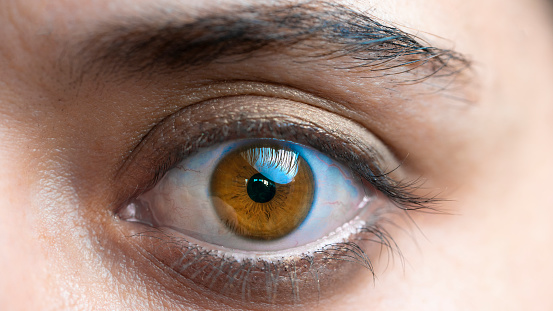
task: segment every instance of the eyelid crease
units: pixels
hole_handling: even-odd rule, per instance
[[[362,114],[361,116],[352,103],[343,98],[338,101],[325,97],[321,94],[316,95],[288,85],[246,80],[229,80],[225,79],[220,81],[207,81],[193,87],[187,87],[185,95],[180,92],[166,96],[164,102],[166,114],[157,119],[152,123],[161,124],[166,119],[170,119],[170,114],[178,113],[189,106],[196,105],[219,98],[235,98],[249,96],[261,97],[288,100],[311,106],[326,112],[339,115],[359,124],[363,127],[367,127],[367,125],[361,125],[361,121],[365,121]],[[152,126],[141,138],[137,137],[136,141],[141,142],[156,126]],[[379,141],[385,141],[371,128],[367,128]],[[379,94],[378,89],[373,91],[373,95],[378,96],[384,96]],[[365,100],[367,104],[371,103],[371,98]],[[394,154],[394,150],[390,151],[398,158],[402,158]],[[132,147],[133,151],[137,146]],[[176,88],[181,89],[177,85]],[[121,167],[117,171],[121,171]],[[133,154],[132,151],[129,156]]]

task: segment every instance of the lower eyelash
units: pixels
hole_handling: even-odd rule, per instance
[[[357,232],[341,242],[329,243],[308,254],[303,254],[280,259],[236,258],[231,255],[223,255],[215,250],[209,250],[191,243],[185,238],[168,233],[162,228],[155,228],[132,235],[133,238],[152,239],[156,247],[151,254],[172,270],[198,286],[221,296],[246,303],[287,304],[293,305],[306,301],[317,301],[328,296],[329,286],[339,288],[335,282],[350,283],[352,275],[359,275],[355,271],[361,267],[368,270],[375,279],[374,263],[368,253],[381,254],[384,249],[393,259],[393,254],[401,254],[397,245],[386,229],[378,224],[383,220],[390,224],[391,220],[381,216],[379,220],[371,224],[358,227]],[[376,245],[379,250],[366,251]]]

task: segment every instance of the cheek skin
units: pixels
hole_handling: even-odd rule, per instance
[[[3,152],[0,156],[0,173],[2,177],[0,181],[0,235],[0,266],[4,268],[0,285],[0,304],[7,309],[18,309],[22,308],[39,309],[39,300],[30,300],[25,297],[33,297],[44,298],[45,294],[41,285],[43,276],[39,272],[44,270],[43,260],[44,258],[42,248],[28,228],[32,228],[31,224],[32,214],[28,209],[30,202],[27,196],[28,192],[28,185],[18,170],[13,169],[13,164],[16,159],[11,158]],[[29,267],[33,267],[37,272],[30,273]],[[34,254],[33,258],[28,254]]]
[[[18,161],[32,164],[34,159],[25,154],[14,160],[13,153],[7,156],[3,151],[0,155],[0,172],[3,177],[0,181],[0,245],[0,266],[4,268],[0,285],[0,307],[7,310],[41,310],[45,307],[52,310],[132,310],[161,309],[165,307],[172,309],[183,307],[197,310],[201,309],[183,302],[178,306],[163,303],[172,300],[167,298],[151,301],[148,291],[163,291],[136,278],[129,279],[121,276],[132,275],[139,275],[147,268],[134,266],[132,261],[126,261],[123,256],[117,256],[118,249],[111,250],[117,260],[112,262],[106,251],[112,242],[110,238],[103,233],[108,226],[105,222],[114,219],[108,215],[99,215],[95,212],[85,211],[86,207],[98,204],[105,206],[105,202],[79,202],[63,175],[63,165],[51,161],[33,176],[20,173],[29,169],[13,164]]]
[[[460,186],[451,191],[455,201],[442,207],[446,211],[459,211],[453,216],[414,217],[425,233],[425,239],[417,239],[418,250],[412,245],[400,246],[409,260],[410,268],[403,274],[391,270],[376,288],[396,287],[400,292],[384,294],[387,302],[400,295],[403,301],[393,303],[389,309],[406,309],[420,301],[426,301],[438,309],[548,309],[553,306],[549,291],[553,287],[551,262],[552,258],[551,245],[553,230],[551,225],[553,200],[550,195],[552,164],[552,95],[549,91],[552,79],[551,71],[544,71],[543,67],[551,68],[552,48],[551,40],[541,40],[551,37],[550,27],[538,12],[548,11],[533,7],[537,2],[509,2],[506,6],[490,0],[482,8],[482,2],[468,2],[463,3],[482,13],[470,18],[472,30],[467,34],[476,34],[478,29],[486,29],[485,35],[474,37],[483,44],[458,44],[473,52],[483,66],[484,90],[476,111],[476,122],[469,124],[473,128],[470,143],[472,152],[467,155],[476,159],[470,170],[459,176]],[[521,31],[504,26],[512,24],[506,19],[515,20],[526,29],[525,36],[507,36],[503,34]],[[450,150],[442,150],[444,158],[452,155]],[[448,297],[447,301],[439,301],[434,297]]]
[[[36,175],[24,174],[30,169],[23,163],[32,163],[34,159],[27,154],[14,157],[18,153],[14,152],[8,155],[3,152],[0,156],[0,170],[2,178],[0,182],[0,207],[0,245],[2,249],[0,257],[0,264],[3,268],[0,286],[0,305],[7,310],[40,310],[46,305],[54,309],[67,309],[76,305],[78,301],[84,301],[84,293],[78,293],[73,286],[79,283],[78,273],[86,274],[85,270],[79,268],[77,258],[81,258],[68,246],[81,244],[68,234],[68,228],[75,228],[74,220],[70,216],[69,209],[64,208],[66,197],[57,191],[61,189],[48,177],[41,180]],[[91,299],[96,291],[90,290]],[[19,143],[17,149],[24,149]],[[1,151],[6,151],[6,143]]]

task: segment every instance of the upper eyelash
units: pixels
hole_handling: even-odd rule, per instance
[[[415,192],[421,188],[422,184],[420,180],[416,179],[412,181],[396,181],[388,176],[400,167],[396,167],[388,171],[384,171],[375,163],[368,163],[362,158],[364,155],[355,155],[352,150],[346,150],[343,148],[332,148],[332,150],[321,150],[320,146],[333,146],[332,142],[328,142],[331,138],[326,137],[327,142],[312,143],[308,145],[324,153],[334,153],[330,156],[346,165],[374,187],[385,195],[401,209],[410,210],[430,209],[436,211],[435,205],[443,201],[437,195],[427,196],[416,195]],[[164,175],[169,170],[186,157],[197,151],[201,147],[197,147],[190,150],[183,151],[177,150],[167,157],[160,165],[156,167],[154,176],[150,183],[142,189],[143,192],[153,187]],[[202,137],[197,138],[203,142],[202,148],[214,143],[218,143],[232,138],[225,137],[220,133],[231,132],[230,130],[222,128],[215,128],[215,131],[207,131],[203,133]],[[322,140],[323,136],[321,132],[317,133],[314,126],[304,126],[303,130],[309,133],[306,137],[310,135],[318,140]],[[269,138],[280,138],[290,140],[298,139],[297,130],[299,125],[294,125],[294,130],[296,133],[296,137],[283,137],[272,129],[268,129],[274,136]],[[267,126],[280,129],[282,128],[267,121]],[[198,141],[190,143],[197,146],[201,145]],[[260,127],[259,124],[254,127]]]

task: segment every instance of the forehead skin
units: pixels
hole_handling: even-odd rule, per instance
[[[453,48],[473,60],[474,81],[467,87],[474,95],[475,103],[460,108],[436,96],[418,106],[403,106],[391,112],[381,107],[366,106],[344,94],[350,109],[371,120],[371,129],[411,154],[413,169],[427,177],[431,186],[443,190],[449,200],[442,207],[452,215],[413,215],[422,232],[415,242],[407,236],[398,241],[407,263],[403,268],[399,262],[378,273],[377,281],[368,278],[343,295],[331,299],[327,309],[414,310],[552,310],[553,304],[550,293],[553,286],[553,197],[551,193],[553,166],[553,87],[553,20],[545,1],[457,0],[349,1],[345,3],[420,37],[441,48]],[[138,263],[128,262],[106,267],[103,253],[94,244],[108,247],[109,241],[98,241],[99,233],[89,231],[87,222],[97,218],[103,206],[86,206],[103,201],[95,195],[111,191],[99,186],[89,193],[76,195],[73,185],[80,180],[100,184],[113,172],[109,169],[148,124],[174,107],[159,107],[158,94],[147,94],[139,81],[122,82],[117,95],[109,85],[92,84],[86,77],[79,88],[69,82],[72,68],[67,66],[69,39],[82,38],[101,22],[109,22],[125,16],[139,16],[156,8],[198,12],[204,9],[215,11],[235,2],[243,4],[248,1],[165,1],[163,6],[157,1],[140,0],[102,1],[0,0],[0,138],[0,268],[0,308],[7,310],[143,309],[209,308],[214,306],[198,297],[181,297],[177,300],[163,289],[129,277],[125,265],[136,267]],[[329,85],[340,85],[362,96],[371,97],[370,89],[363,91],[349,84],[347,72],[336,71],[322,78]],[[313,74],[306,73],[305,81],[312,82],[311,89],[324,88]],[[279,64],[271,68],[278,77]]]

